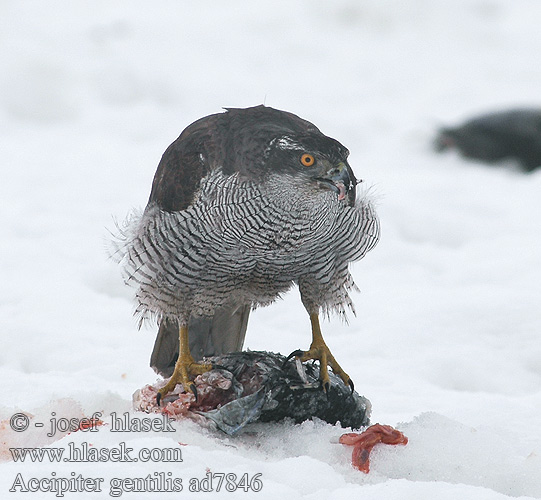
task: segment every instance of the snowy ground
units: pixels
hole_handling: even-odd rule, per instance
[[[346,326],[336,319],[324,324],[327,342],[360,391],[373,402],[373,422],[395,425],[411,439],[407,446],[375,449],[370,475],[351,469],[350,450],[336,443],[342,429],[320,423],[269,425],[264,433],[233,439],[205,431],[189,421],[178,425],[175,433],[147,432],[116,434],[103,426],[97,433],[73,433],[51,445],[65,449],[88,440],[94,447],[181,448],[184,462],[97,463],[0,462],[0,496],[6,499],[19,473],[22,479],[81,476],[104,479],[101,492],[65,494],[69,498],[107,499],[112,478],[133,478],[161,472],[184,481],[182,494],[124,492],[127,499],[246,497],[245,491],[190,494],[188,480],[210,473],[261,474],[263,488],[257,498],[500,499],[519,496],[541,498],[541,291],[541,171],[524,176],[512,166],[496,168],[464,161],[454,155],[436,156],[429,147],[438,124],[455,123],[475,113],[508,106],[540,104],[541,4],[534,0],[457,0],[277,1],[95,2],[4,0],[0,19],[0,154],[1,163],[0,318],[2,327],[0,420],[22,411],[34,414],[30,429],[16,435],[0,428],[1,437],[21,446],[45,445],[48,419],[105,413],[130,411],[132,392],[156,379],[148,364],[155,328],[136,330],[130,293],[104,251],[108,230],[132,208],[145,206],[154,172],[164,148],[192,121],[226,106],[244,107],[262,103],[297,113],[349,147],[355,173],[375,187],[382,227],[382,242],[352,271],[362,292],[354,297],[358,313]],[[307,316],[294,290],[281,302],[252,314],[246,347],[287,353],[310,342]],[[55,492],[17,493],[14,498],[54,498]]]

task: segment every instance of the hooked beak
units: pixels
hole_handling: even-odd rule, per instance
[[[355,177],[350,167],[347,163],[341,162],[340,163],[328,171],[325,176],[319,177],[317,179],[323,186],[331,189],[337,193],[339,201],[347,199],[348,205],[352,206],[355,202],[356,185],[360,182]]]

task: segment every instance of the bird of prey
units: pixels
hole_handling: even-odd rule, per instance
[[[439,152],[449,148],[455,148],[465,157],[492,163],[500,160],[509,159],[517,160],[524,171],[529,172],[541,166],[541,109],[511,109],[477,116],[454,128],[441,128],[435,142],[435,147]]]
[[[157,395],[158,402],[179,383],[197,393],[191,378],[213,368],[207,363],[199,362],[202,357],[242,350],[250,309],[270,304],[296,283],[311,323],[312,343],[307,351],[296,350],[291,354],[302,361],[316,359],[320,361],[320,381],[325,392],[330,386],[328,367],[353,389],[353,383],[334,358],[324,341],[318,316],[354,308],[348,293],[355,286],[348,269],[349,263],[361,259],[379,240],[379,223],[373,205],[366,196],[356,197],[357,181],[347,160],[349,152],[342,144],[320,132],[313,124],[293,114],[261,105],[244,109],[231,109],[202,118],[188,126],[166,150],[157,168],[147,206],[142,214],[134,215],[123,228],[118,250],[126,282],[136,287],[136,312],[141,318],[156,317],[159,329],[150,364],[161,374],[172,377]]]

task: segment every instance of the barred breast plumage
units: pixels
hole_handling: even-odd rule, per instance
[[[219,168],[202,180],[200,190],[192,206],[182,212],[165,212],[156,204],[149,205],[141,217],[133,221],[127,237],[123,264],[127,282],[137,287],[137,312],[141,317],[178,318],[190,315],[209,316],[218,308],[229,302],[249,304],[253,307],[269,304],[296,282],[301,286],[305,302],[316,304],[329,311],[344,312],[345,306],[353,307],[347,291],[353,286],[347,263],[361,259],[378,241],[379,224],[373,206],[367,199],[361,199],[352,207],[341,204],[333,191],[325,190],[311,196],[302,189],[293,189],[291,180],[275,176],[265,187],[239,179],[238,173],[226,177]]]
[[[296,283],[311,319],[314,336],[319,330],[318,313],[341,312],[353,307],[348,291],[355,285],[348,270],[349,263],[361,259],[379,240],[379,224],[373,205],[366,196],[356,197],[357,182],[347,161],[348,151],[339,142],[324,135],[312,124],[294,115],[262,106],[253,108],[229,110],[225,113],[206,117],[189,126],[164,154],[156,173],[149,202],[143,213],[132,218],[123,231],[116,253],[122,262],[127,283],[136,287],[137,314],[142,318],[156,317],[161,326],[153,355],[154,366],[162,373],[169,373],[178,343],[173,333],[180,327],[181,333],[179,353],[183,351],[183,337],[190,329],[190,344],[196,358],[242,348],[249,309],[270,303]],[[329,362],[336,372],[340,367]]]

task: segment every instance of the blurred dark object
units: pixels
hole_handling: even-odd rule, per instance
[[[191,392],[186,393],[180,384],[162,400],[162,407],[156,406],[156,394],[160,387],[147,386],[134,394],[134,406],[141,411],[163,413],[174,419],[190,418],[204,425],[214,426],[230,435],[236,434],[248,424],[254,422],[274,422],[289,418],[298,423],[315,417],[332,424],[340,423],[342,427],[360,428],[369,425],[370,402],[346,386],[341,378],[329,371],[331,385],[327,394],[322,390],[319,379],[319,369],[315,363],[301,363],[297,360],[288,360],[280,354],[258,351],[246,351],[205,358],[217,368],[196,377],[195,382],[198,396],[197,401]]]
[[[541,109],[516,109],[512,110],[492,113],[474,118],[455,128],[441,128],[435,142],[435,147],[439,152],[449,148],[455,148],[465,157],[492,163],[500,160],[509,159],[516,160],[524,171],[530,172],[541,165]]]

